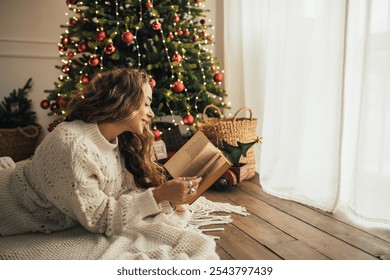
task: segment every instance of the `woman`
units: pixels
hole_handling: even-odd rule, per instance
[[[11,172],[9,188],[0,195],[0,234],[9,235],[30,232],[50,232],[68,229],[80,224],[90,232],[103,233],[108,236],[119,235],[131,236],[136,232],[148,236],[149,229],[153,228],[153,218],[163,212],[172,212],[171,206],[187,203],[195,193],[202,178],[178,179],[166,180],[162,167],[153,161],[153,142],[154,136],[150,129],[150,123],[154,116],[151,106],[152,92],[147,74],[143,71],[119,67],[103,71],[94,77],[72,100],[69,104],[70,113],[65,122],[59,124],[40,144],[31,160],[18,163],[15,168],[5,169],[1,172]],[[202,234],[187,232],[182,229],[171,236],[181,236],[194,233],[197,239]],[[156,227],[161,231],[167,227],[172,231],[172,225],[168,223]],[[161,243],[169,243],[172,248],[176,247],[175,240],[166,240]],[[160,232],[150,237],[156,241],[161,239]],[[202,242],[209,243],[208,237],[202,236]],[[179,252],[191,257],[191,252]]]

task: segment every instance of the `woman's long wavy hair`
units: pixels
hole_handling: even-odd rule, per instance
[[[146,72],[142,70],[119,67],[117,67],[101,71],[86,85],[81,90],[74,92],[73,96],[67,108],[70,112],[65,121],[70,121],[78,119],[88,123],[115,123],[136,115],[143,104],[144,98],[144,93],[143,89],[145,84],[149,83],[149,78]],[[137,135],[130,132],[125,132],[118,136],[120,151],[125,160],[126,169],[133,174],[135,182],[138,187],[155,187],[166,181],[163,167],[153,160],[153,155],[154,151],[153,147],[154,135],[150,128],[146,128],[142,135]]]

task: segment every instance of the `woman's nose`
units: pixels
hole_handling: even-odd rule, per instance
[[[152,109],[150,107],[149,113],[148,111],[148,116],[151,118],[153,118],[155,114],[154,113]]]

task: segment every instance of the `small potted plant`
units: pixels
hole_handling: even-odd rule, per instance
[[[261,143],[262,140],[261,137],[257,137],[255,141],[247,143],[244,143],[237,141],[237,146],[232,145],[223,140],[223,148],[221,149],[225,155],[231,162],[233,166],[230,169],[235,175],[237,179],[237,183],[241,182],[247,178],[248,177],[248,173],[247,164],[243,163],[240,163],[240,159],[242,156],[246,157],[247,151],[248,151],[250,147],[257,143]]]
[[[31,88],[31,78],[29,78],[24,87],[17,90],[14,89],[0,104],[0,156],[9,156],[16,162],[28,158],[34,153],[39,135],[41,131],[41,126],[35,123],[36,117],[36,113],[30,110],[32,101],[25,96]]]

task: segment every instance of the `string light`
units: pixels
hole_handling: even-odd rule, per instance
[[[142,5],[142,0],[139,0],[139,24],[135,27],[136,29],[134,37],[134,39],[136,47],[138,59],[138,67],[141,67],[141,56],[140,49],[137,37],[138,33],[139,27],[141,24],[143,19],[142,14],[143,14]]]
[[[116,29],[114,33],[115,33],[116,36],[118,33],[118,29],[120,24],[119,19],[119,12],[118,10],[119,6],[118,8],[119,5],[117,0],[115,0],[115,7],[116,23]]]
[[[166,38],[163,31],[163,28],[159,28],[160,36],[161,36],[161,40],[164,46],[165,55],[169,66],[169,69],[171,73],[171,86],[175,80],[176,79],[182,82],[181,77],[182,75],[179,70],[176,74],[174,71],[174,67],[172,64],[171,59],[166,41]],[[174,118],[173,119],[174,113],[171,107],[170,108],[169,98],[167,98],[166,101],[166,105],[168,108],[172,117],[172,123],[177,124]],[[154,17],[154,21],[156,24],[159,23],[159,19],[157,18],[155,13],[153,11],[152,16]],[[189,98],[188,92],[186,87],[184,87],[184,90],[188,100]],[[181,43],[180,39],[178,39],[178,49],[181,50],[180,45],[181,47]],[[177,36],[179,35],[177,31],[179,29],[176,29],[175,34],[175,38],[176,38],[180,38]],[[173,5],[171,5],[171,8],[174,12],[176,15],[176,12]],[[183,59],[182,62],[185,59],[184,52],[181,53]],[[175,21],[174,24],[174,28],[178,25]],[[179,66],[181,66],[181,62],[177,64],[179,64]],[[175,73],[176,75],[178,77],[175,77]],[[178,50],[175,51],[178,53]]]
[[[185,86],[180,94],[170,96],[172,91],[166,92],[166,107],[172,116],[172,121],[176,126],[184,121],[177,122],[174,118],[175,109],[174,102],[179,102],[185,106],[188,113],[198,115],[198,105],[205,94],[217,100],[222,106],[226,105],[223,98],[208,92],[210,83],[208,81],[210,73],[208,73],[209,62],[203,60],[208,59],[215,70],[220,69],[215,64],[212,51],[206,48],[214,45],[214,35],[206,33],[209,26],[202,22],[200,27],[195,20],[200,8],[206,6],[192,0],[188,0],[186,5],[187,11],[178,11],[178,4],[173,5],[171,0],[168,7],[171,18],[171,24],[160,19],[154,8],[149,10],[152,17],[161,24],[167,24],[164,29],[158,29],[158,35],[161,39],[165,56],[167,62],[163,64],[167,69],[171,87],[177,81],[187,83],[191,80],[184,70],[190,66],[185,64],[191,61],[186,57],[190,54],[183,43],[188,36],[193,36],[195,56],[196,71],[201,71],[195,75],[200,77],[202,89],[197,92],[192,92]],[[143,0],[138,1],[139,9],[130,1],[120,1],[95,0],[87,3],[89,10],[76,9],[76,5],[68,5],[69,11],[64,14],[69,19],[66,23],[66,28],[60,38],[63,42],[64,37],[73,38],[77,33],[72,33],[72,28],[78,21],[85,20],[95,25],[96,32],[108,30],[112,34],[105,34],[111,39],[107,42],[113,44],[113,40],[121,31],[124,23],[128,32],[128,24],[134,33],[133,50],[134,63],[141,69],[144,56],[142,43],[139,36],[141,28],[147,28],[148,24],[143,23],[146,11],[143,7]],[[76,59],[75,56],[82,53],[88,54],[89,58],[98,58],[101,71],[104,67],[107,52],[102,44],[108,40],[98,40],[97,35],[95,43],[85,35],[88,39],[79,38],[80,41],[70,42],[71,46],[66,46],[67,43],[58,43],[59,53],[64,64],[63,70],[65,74],[60,76],[59,88],[65,85],[74,75],[69,76],[66,66],[70,66],[76,61],[82,64],[76,75],[79,83],[76,87],[81,88],[88,80],[89,69],[96,66],[90,64],[87,56],[85,61]],[[129,21],[120,18],[123,9],[132,9],[129,14],[134,10],[138,10],[138,17]],[[115,21],[106,21],[102,11],[111,11],[110,17],[114,17],[115,11]],[[88,44],[87,50],[81,51],[81,43]],[[77,8],[84,5],[83,1],[78,1]],[[181,59],[176,60],[175,55],[180,55]],[[110,5],[110,9],[106,9],[103,5]],[[168,24],[170,29],[165,35],[164,30],[168,30]],[[218,83],[214,81],[215,86]]]

